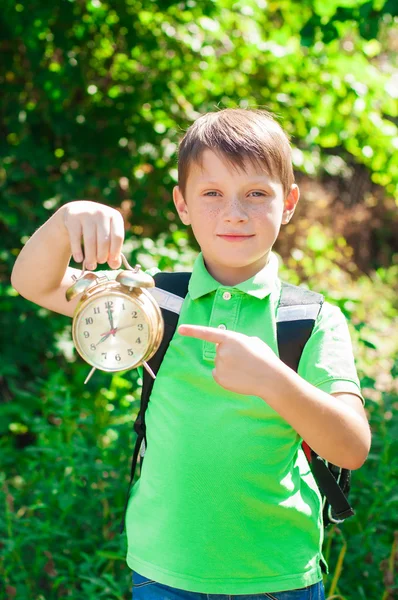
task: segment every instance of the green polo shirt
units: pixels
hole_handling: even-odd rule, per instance
[[[253,594],[301,588],[322,580],[320,565],[323,534],[320,495],[301,447],[302,440],[292,427],[261,398],[228,391],[217,384],[212,377],[215,354],[215,344],[179,335],[176,331],[167,351],[155,381],[146,415],[147,447],[140,477],[132,488],[126,519],[128,545],[127,562],[130,568],[147,577],[163,584],[188,591],[215,594]],[[197,256],[189,286],[189,292],[182,305],[179,322],[223,328],[262,338],[277,355],[276,312],[281,289],[276,255],[272,253],[268,265],[252,278],[234,287],[221,285],[207,271],[201,254]],[[347,324],[339,308],[325,302],[300,360],[299,375],[325,392],[350,392],[361,396]]]

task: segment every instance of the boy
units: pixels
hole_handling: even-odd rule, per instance
[[[201,116],[186,132],[179,149],[178,184],[173,191],[174,204],[183,223],[191,226],[202,251],[197,257],[176,330],[155,381],[146,415],[147,447],[141,476],[132,489],[126,519],[128,542],[127,562],[133,571],[134,599],[206,599],[220,595],[283,600],[324,598],[320,563],[323,532],[320,496],[301,448],[301,437],[324,459],[345,468],[356,469],[364,463],[370,447],[370,435],[345,318],[337,307],[324,303],[302,355],[298,374],[278,359],[275,318],[281,288],[273,246],[282,224],[289,223],[299,199],[299,190],[294,181],[288,137],[268,112],[257,110],[227,109]],[[52,310],[72,316],[77,300],[67,304],[64,291],[71,285],[74,270],[68,267],[71,253],[77,262],[82,260],[81,242],[83,238],[87,269],[107,262],[112,269],[119,268],[124,231],[120,213],[104,205],[78,200],[61,207],[32,237],[18,256],[12,275],[12,285],[26,298]]]

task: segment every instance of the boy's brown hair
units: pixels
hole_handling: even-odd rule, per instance
[[[178,153],[178,185],[185,199],[187,181],[191,164],[201,164],[201,158],[204,150],[209,149],[228,161],[232,167],[245,171],[245,164],[248,160],[256,168],[264,169],[268,175],[275,179],[279,179],[282,182],[285,198],[289,192],[294,179],[289,138],[269,111],[256,109],[228,108],[214,112],[210,112],[201,116],[189,127],[180,143]]]

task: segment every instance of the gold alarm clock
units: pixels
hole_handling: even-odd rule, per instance
[[[133,270],[122,253],[122,260],[127,270],[122,270],[114,280],[105,275],[85,270],[85,264],[83,260],[82,273],[79,278],[74,277],[75,283],[65,292],[68,302],[80,294],[82,295],[73,316],[72,329],[73,342],[80,356],[93,367],[84,383],[88,381],[96,369],[112,372],[130,369],[143,365],[154,379],[155,376],[147,362],[156,352],[162,340],[164,329],[163,317],[158,304],[148,289],[156,286],[153,278],[143,272],[138,263]]]

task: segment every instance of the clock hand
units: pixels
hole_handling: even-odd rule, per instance
[[[111,335],[112,331],[111,329],[111,331],[106,333],[107,334],[102,334],[103,337],[100,340],[95,346],[96,347],[105,341]],[[92,367],[91,371],[90,372],[86,378],[84,382],[85,385],[89,380],[95,371],[96,369],[96,367]]]
[[[123,329],[135,326],[135,324],[129,324],[131,325],[126,325],[121,327],[117,327],[115,330],[115,332],[116,332]]]
[[[114,336],[118,331],[125,329],[126,328],[127,328],[135,326],[135,324],[129,324],[131,325],[127,325],[119,327],[118,327],[109,331],[109,332],[101,334],[101,335],[106,336],[108,336],[113,333]]]
[[[114,336],[116,331],[114,327],[113,317],[112,310],[110,306],[109,305],[107,311],[108,313],[108,317],[111,328],[111,332]]]
[[[100,340],[96,345],[96,348],[99,344],[103,343],[111,334],[113,332],[111,331],[105,334],[100,334],[103,336]]]
[[[99,345],[108,339],[112,332],[112,329],[111,331],[105,334],[102,334],[103,337],[100,340],[95,346],[97,349],[98,345]],[[85,385],[89,380],[95,371],[96,369],[96,367],[92,367],[92,368],[90,372],[86,378],[84,382]]]

